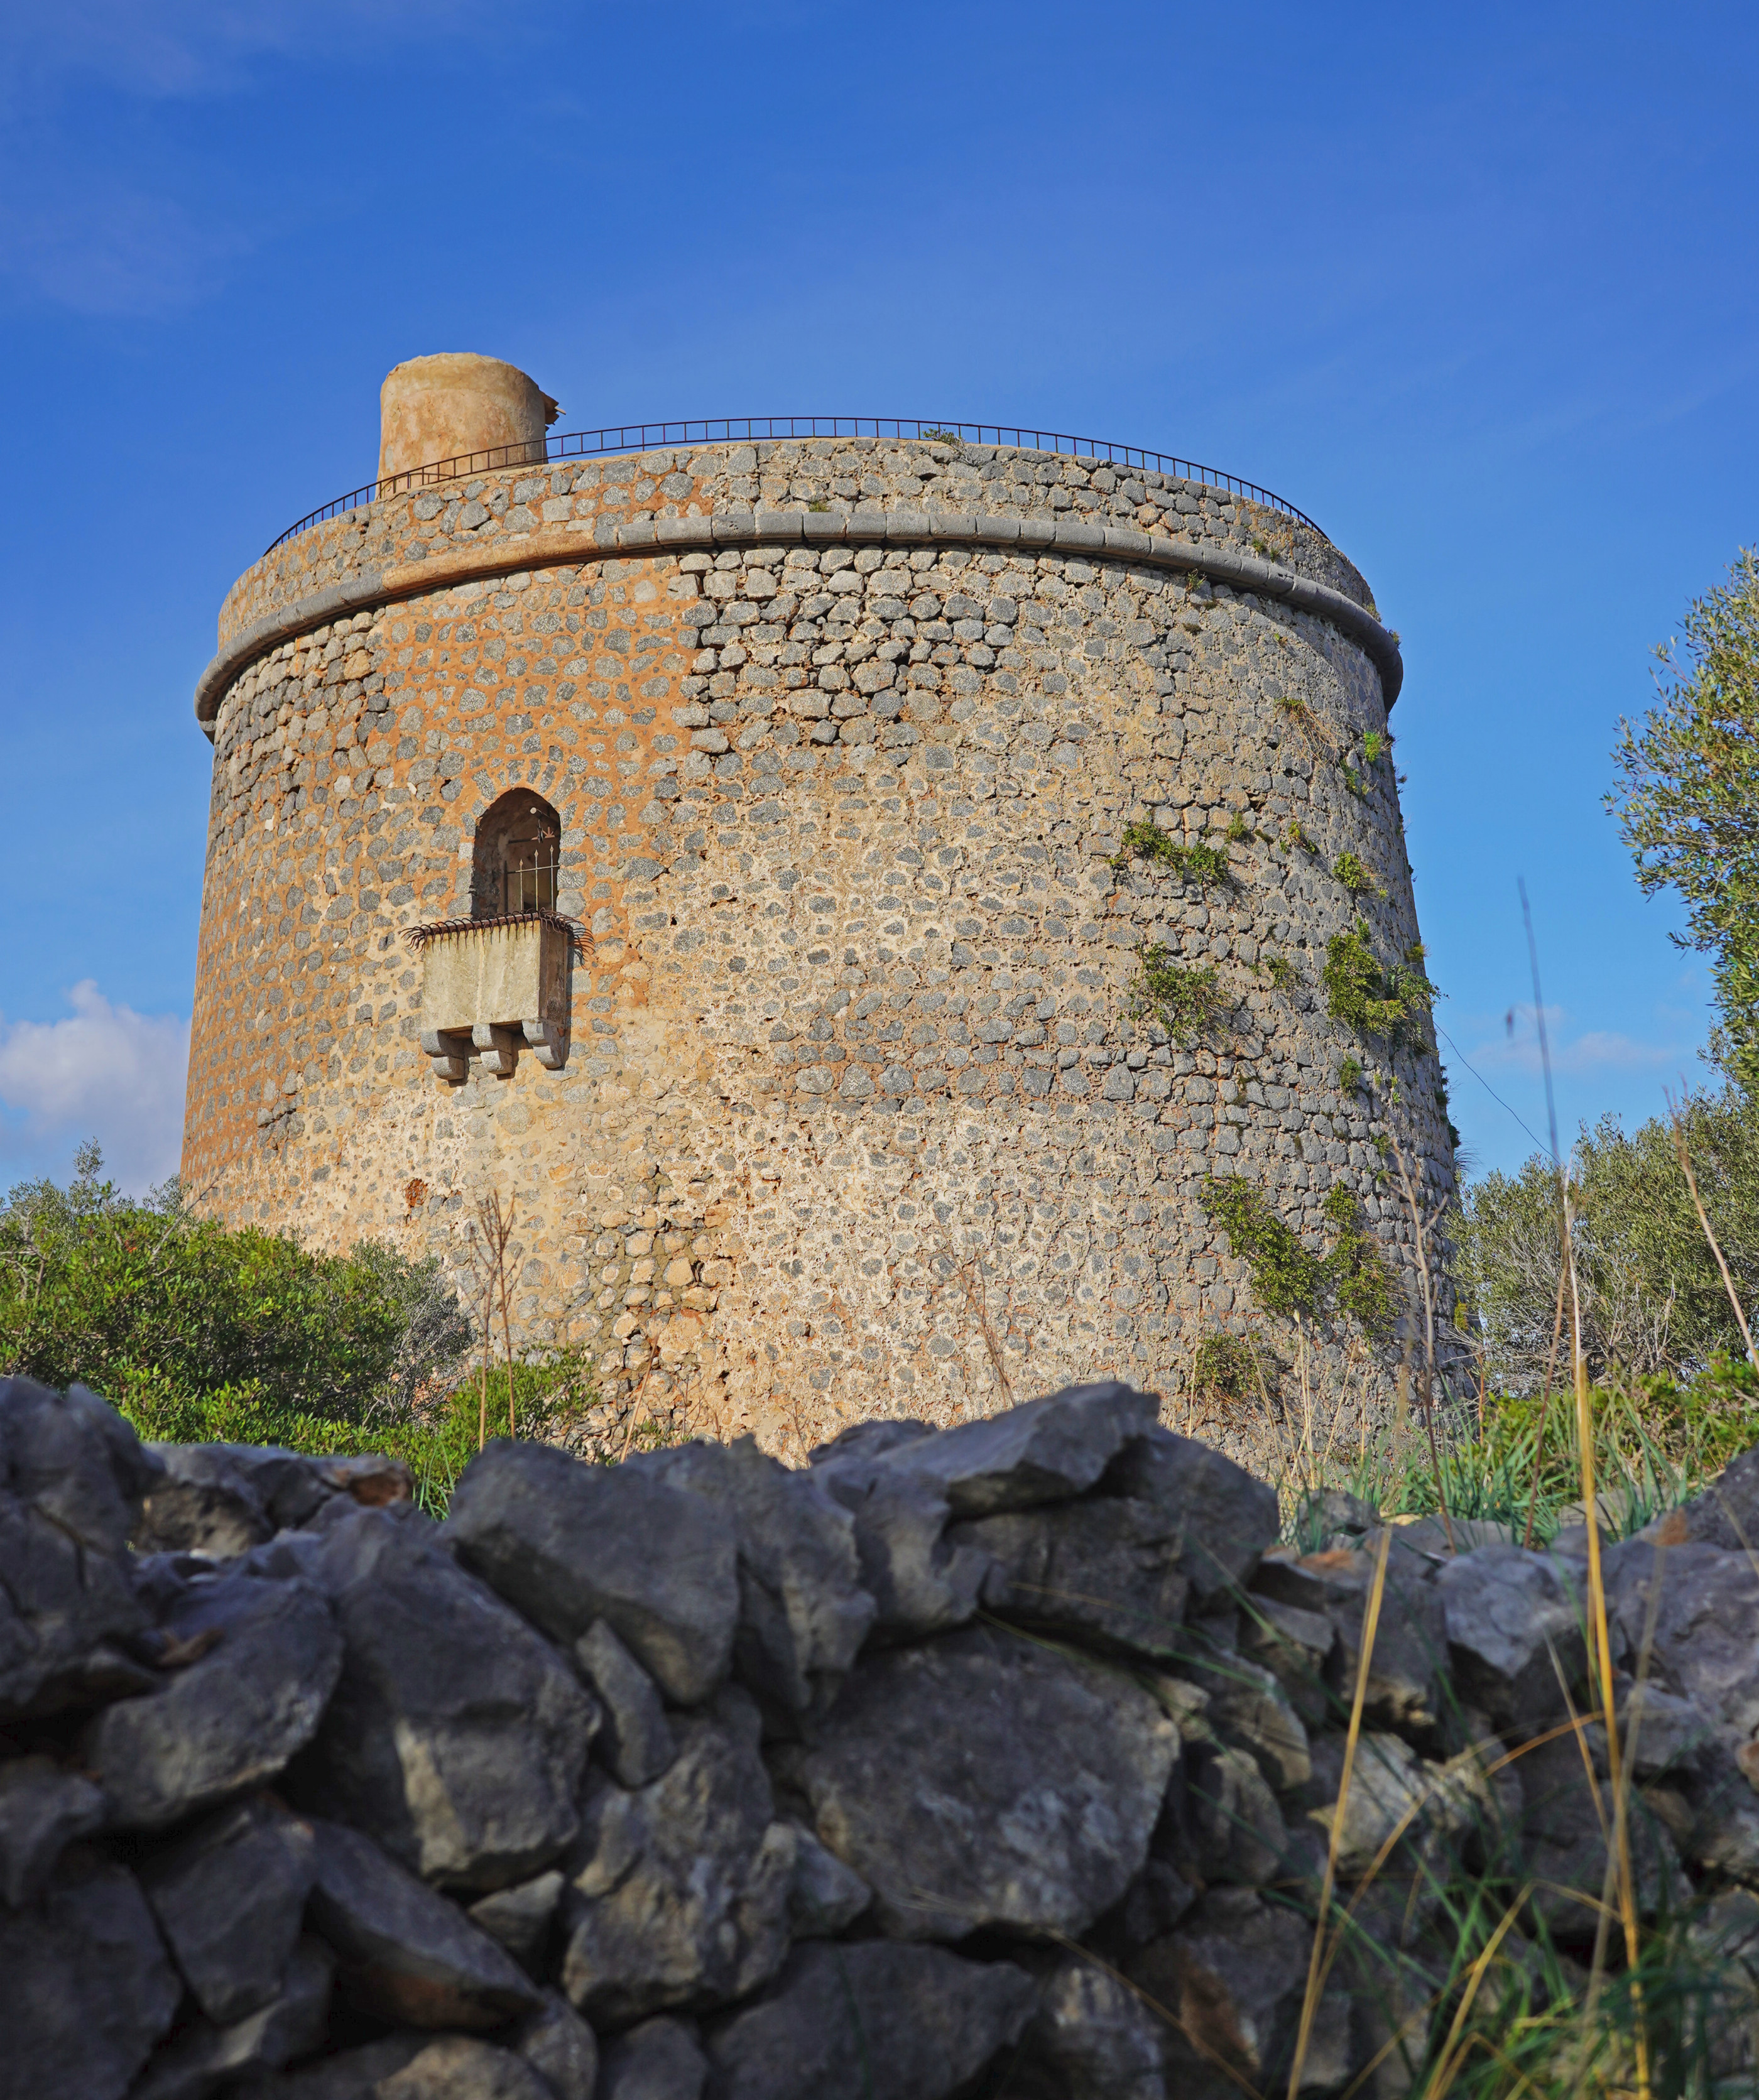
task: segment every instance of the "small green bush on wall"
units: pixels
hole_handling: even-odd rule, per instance
[[[1226,1016],[1232,1008],[1220,986],[1215,965],[1186,966],[1175,960],[1174,951],[1162,943],[1145,943],[1138,949],[1139,970],[1131,986],[1131,1012],[1135,1017],[1157,1019],[1171,1039],[1184,1045],[1196,1041]]]
[[[1391,1044],[1422,1039],[1422,1022],[1432,1007],[1435,990],[1422,970],[1424,951],[1421,942],[1412,946],[1402,963],[1384,964],[1374,952],[1367,922],[1359,919],[1353,927],[1329,938],[1321,977],[1328,1013],[1365,1035],[1382,1038]]]
[[[1329,1253],[1321,1257],[1310,1251],[1257,1185],[1238,1176],[1210,1177],[1201,1185],[1202,1206],[1228,1235],[1231,1253],[1248,1261],[1254,1295],[1265,1311],[1278,1317],[1320,1318],[1328,1308],[1356,1321],[1373,1339],[1385,1339],[1396,1322],[1395,1281],[1377,1241],[1363,1223],[1355,1195],[1340,1184],[1329,1190],[1323,1208],[1327,1219],[1338,1228],[1338,1237]]]

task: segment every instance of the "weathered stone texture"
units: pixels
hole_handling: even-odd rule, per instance
[[[1114,555],[992,550],[937,541],[933,507],[1120,523],[1169,544],[1259,552],[1371,606],[1360,577],[1316,534],[1215,490],[1041,453],[843,440],[672,452],[489,475],[350,512],[273,550],[228,598],[222,638],[318,589],[379,576],[386,601],[283,642],[243,670],[220,699],[183,1171],[220,1211],[337,1246],[368,1232],[457,1260],[470,1201],[492,1185],[517,1202],[523,1334],[590,1344],[605,1397],[588,1436],[614,1448],[650,1416],[797,1449],[866,1412],[950,1419],[1003,1404],[1032,1348],[1038,1386],[1125,1365],[1139,1383],[1177,1392],[1197,1335],[1258,1317],[1197,1191],[1210,1171],[1250,1175],[1318,1247],[1324,1197],[1342,1180],[1395,1255],[1409,1221],[1383,1182],[1368,1096],[1339,1082],[1346,1055],[1398,1072],[1397,1135],[1435,1196],[1453,1180],[1438,1066],[1428,1052],[1365,1045],[1325,1016],[1318,980],[1326,938],[1363,915],[1388,958],[1418,938],[1391,760],[1367,763],[1362,739],[1386,726],[1381,678],[1361,646],[1311,612]],[[537,788],[563,821],[561,909],[580,920],[567,1067],[439,1083],[417,1043],[421,971],[400,931],[467,909],[473,825],[513,785]],[[835,527],[852,507],[924,509],[922,542],[595,554],[584,536],[643,518],[743,521],[772,507]],[[1203,1045],[1184,1048],[1131,1009],[1137,950],[1146,941],[1218,970],[1232,1015]],[[1118,858],[1125,825],[1143,817],[1187,842],[1228,843],[1233,880],[1205,893],[1162,863]],[[1347,849],[1385,893],[1356,893],[1329,871]]]

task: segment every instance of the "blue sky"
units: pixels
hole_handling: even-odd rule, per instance
[[[0,46],[0,307],[11,489],[0,518],[0,799],[11,895],[0,921],[0,1180],[64,1170],[87,1134],[136,1186],[175,1166],[210,756],[189,705],[226,587],[286,523],[372,474],[379,380],[401,358],[454,347],[511,358],[563,403],[562,429],[686,414],[875,412],[1064,428],[1204,459],[1274,488],[1319,520],[1368,576],[1408,661],[1393,728],[1457,1121],[1479,1166],[1515,1164],[1545,1125],[1516,876],[1534,898],[1563,1121],[1655,1112],[1664,1085],[1699,1074],[1708,974],[1668,941],[1673,907],[1641,898],[1602,801],[1619,717],[1649,704],[1649,652],[1758,529],[1759,277],[1754,246],[1759,24],[1735,7],[1439,8],[915,4],[422,5],[76,0],[8,17]]]

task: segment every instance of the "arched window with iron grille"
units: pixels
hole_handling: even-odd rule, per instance
[[[471,884],[471,915],[475,918],[497,918],[540,910],[553,911],[557,908],[561,832],[560,818],[551,804],[530,789],[519,788],[502,795],[483,812],[476,826]]]

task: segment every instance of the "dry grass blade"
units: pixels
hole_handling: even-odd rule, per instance
[[[1582,1347],[1580,1294],[1567,1207],[1566,1220],[1571,1289],[1576,1414],[1584,1508],[1587,1520],[1589,1603],[1607,1748],[1608,1777],[1614,1806],[1611,1866],[1615,1864],[1628,1968],[1634,1973],[1638,1965],[1640,1942],[1636,1880],[1631,1852],[1627,1787],[1623,1784],[1611,1641],[1600,1549],[1600,1528],[1596,1486],[1593,1411],[1587,1363]],[[1647,2037],[1645,2030],[1640,1984],[1633,1988],[1636,2017],[1633,2039],[1638,2100],[1649,2100],[1651,2088]]]
[[[1511,1931],[1533,1891],[1533,1885],[1528,1883],[1505,1911],[1487,1943],[1469,1968],[1467,1979],[1425,2100],[1445,2100],[1466,2059],[1473,2039],[1464,2032],[1483,1982],[1507,1935]]]
[[[1433,1415],[1433,1391],[1435,1375],[1434,1288],[1427,1250],[1426,1221],[1405,1155],[1395,1135],[1389,1130],[1388,1137],[1399,1170],[1401,1183],[1413,1220],[1425,1316],[1425,1361],[1422,1383],[1422,1408],[1431,1457],[1438,1507],[1451,1553],[1457,1551],[1444,1487],[1443,1470]]]
[[[1366,1605],[1338,1797],[1330,1832],[1307,1978],[1288,2087],[1288,2100],[1297,2100],[1326,1970],[1325,1926],[1336,1886],[1338,1855],[1346,1824],[1351,1782],[1360,1745],[1369,1674],[1385,1590],[1392,1536],[1391,1526],[1382,1528],[1378,1547],[1374,1573]]]
[[[1719,1269],[1726,1290],[1744,1342],[1750,1364],[1759,1370],[1759,1353],[1756,1353],[1752,1337],[1723,1252],[1713,1231],[1699,1194],[1686,1140],[1683,1118],[1679,1106],[1669,1096],[1669,1103],[1677,1155],[1699,1222]]]
[[[1545,1441],[1550,1423],[1550,1404],[1558,1348],[1561,1340],[1568,1277],[1567,1262],[1561,1258],[1563,1249],[1563,1228],[1560,1211],[1560,1255],[1558,1293],[1553,1335],[1542,1392],[1538,1437],[1533,1462],[1533,1485],[1523,1543],[1524,1550],[1532,1550],[1541,1476],[1545,1454]]]

